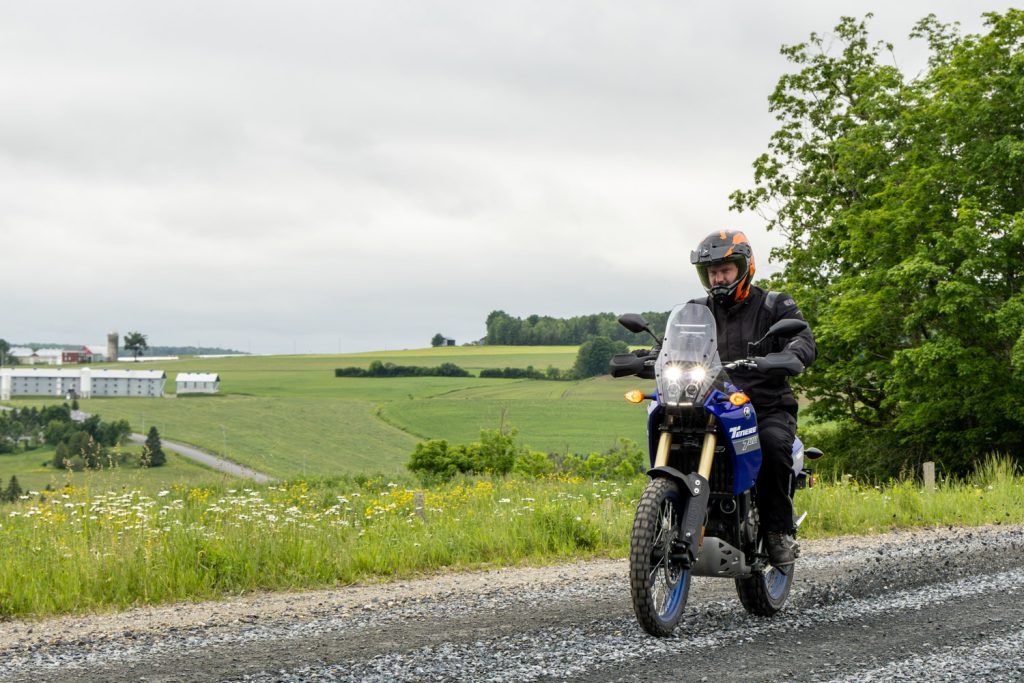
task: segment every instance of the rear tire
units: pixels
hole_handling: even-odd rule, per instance
[[[677,484],[670,479],[658,478],[649,482],[639,502],[633,526],[630,549],[630,582],[634,610],[640,624],[647,633],[659,637],[669,636],[678,624],[687,600],[690,582],[690,571],[670,559],[671,546],[678,536],[684,509],[684,503]]]
[[[750,613],[758,616],[769,617],[773,616],[785,606],[793,582],[795,563],[788,566],[783,570],[773,566],[758,572],[747,578],[736,578],[735,582],[738,595],[743,607]]]

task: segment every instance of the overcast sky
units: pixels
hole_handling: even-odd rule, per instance
[[[830,30],[841,16],[874,12],[872,36],[895,42],[900,68],[915,74],[924,65],[924,46],[905,39],[915,21],[931,11],[976,33],[984,10],[1004,10],[1007,4],[970,1],[846,2],[647,2],[313,1],[91,2],[5,2],[0,17],[0,259],[5,292],[0,337],[10,341],[103,342],[108,331],[142,331],[152,344],[222,346],[257,353],[325,353],[424,347],[437,331],[463,342],[481,338],[488,311],[565,316],[605,311],[663,310],[700,292],[688,253],[701,236],[721,227],[741,227],[754,242],[761,274],[779,269],[766,258],[781,236],[766,232],[757,216],[729,213],[727,195],[752,181],[751,165],[775,128],[765,100],[787,66],[778,48]]]

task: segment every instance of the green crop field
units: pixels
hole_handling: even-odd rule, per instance
[[[644,441],[644,407],[627,404],[621,394],[637,385],[649,390],[651,383],[603,378],[576,382],[432,377],[400,378],[335,378],[333,372],[336,367],[366,367],[375,359],[402,365],[435,366],[448,361],[474,372],[491,367],[571,368],[577,347],[493,347],[479,346],[340,355],[212,358],[186,358],[143,366],[168,372],[167,391],[172,391],[177,372],[217,372],[221,377],[221,395],[155,399],[96,399],[79,401],[81,409],[107,420],[126,419],[141,434],[154,424],[164,438],[195,445],[279,478],[363,472],[394,472],[402,469],[417,441],[441,437],[457,444],[476,440],[482,428],[495,428],[503,421],[518,429],[519,442],[541,451],[586,453],[609,449],[619,436]],[[15,407],[53,401],[34,399],[8,402]]]

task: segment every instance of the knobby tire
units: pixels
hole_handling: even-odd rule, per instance
[[[649,482],[639,502],[632,531],[630,550],[630,579],[632,599],[635,613],[642,628],[651,635],[662,637],[670,635],[678,624],[687,600],[690,583],[690,572],[668,558],[672,542],[678,534],[686,500],[682,496],[676,483],[670,479],[658,478]]]

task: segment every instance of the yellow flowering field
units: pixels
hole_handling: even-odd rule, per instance
[[[186,599],[198,599],[251,591],[337,585],[369,578],[406,576],[439,568],[549,561],[556,558],[624,553],[632,509],[642,489],[642,481],[625,484],[561,478],[525,481],[515,479],[462,481],[424,491],[381,479],[345,489],[302,483],[242,489],[173,488],[150,495],[132,490],[96,493],[68,488],[55,492],[31,492],[16,504],[0,507],[0,543],[6,550],[0,557],[0,616],[73,612]]]
[[[53,492],[28,492],[20,501],[0,507],[0,617],[82,612],[182,600],[196,600],[254,591],[327,587],[362,581],[407,577],[446,568],[469,568],[551,562],[600,556],[623,557],[627,552],[633,513],[646,481],[640,478],[625,482],[583,480],[565,475],[540,479],[482,478],[460,480],[425,489],[408,479],[297,482],[252,488],[174,487],[148,494],[129,489],[101,492],[69,488]],[[797,494],[795,509],[810,513],[800,532],[802,538],[879,532],[915,526],[1024,523],[1024,482],[1010,461],[994,461],[969,481],[943,480],[934,491],[924,491],[918,482],[865,483],[851,479],[826,482]]]

